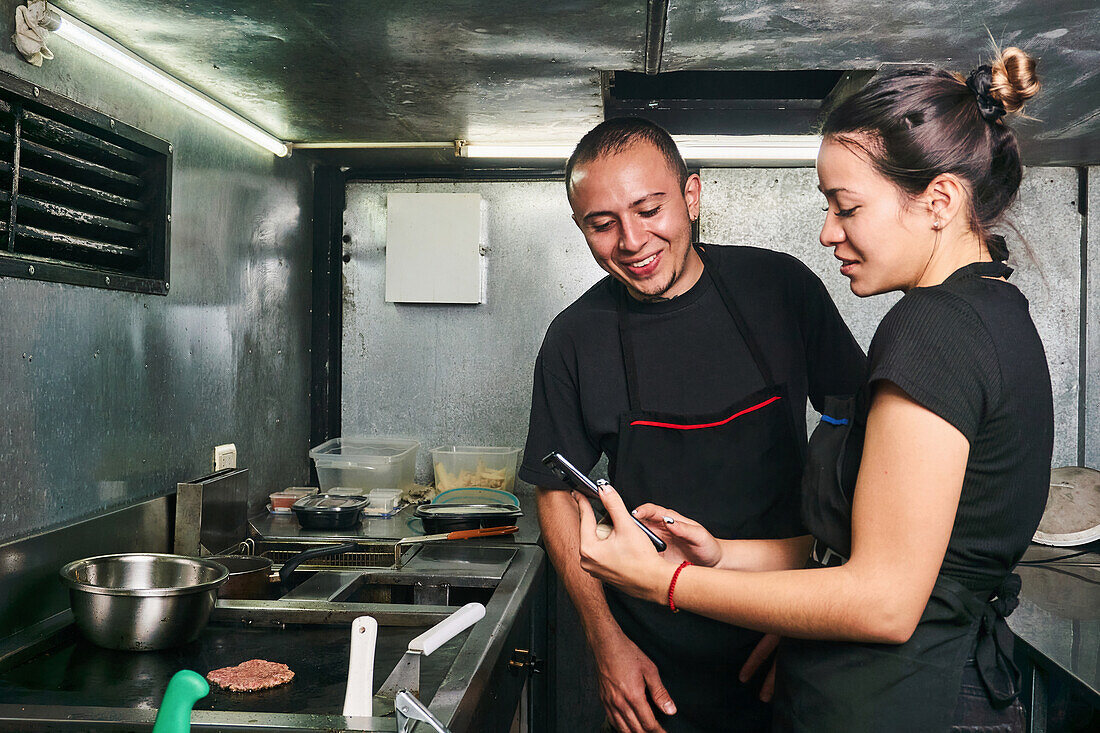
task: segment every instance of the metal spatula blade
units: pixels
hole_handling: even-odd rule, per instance
[[[485,615],[485,608],[481,603],[468,603],[434,626],[410,641],[407,650],[374,697],[375,711],[380,714],[386,705],[392,706],[398,691],[407,690],[419,698],[420,688],[420,667],[421,657],[429,655],[459,633],[470,627]]]
[[[392,703],[398,691],[404,689],[419,697],[420,670],[421,652],[407,651],[392,671],[374,697],[376,702]]]

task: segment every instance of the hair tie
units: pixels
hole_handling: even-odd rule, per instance
[[[982,116],[987,122],[994,123],[1007,114],[1002,102],[993,96],[990,92],[992,84],[992,68],[988,65],[982,65],[970,73],[965,84],[974,94]]]
[[[986,245],[991,257],[994,262],[1002,262],[1008,259],[1009,252],[1006,240],[1003,235],[995,234],[989,234],[986,239]]]

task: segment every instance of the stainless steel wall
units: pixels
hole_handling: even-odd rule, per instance
[[[422,441],[417,473],[420,481],[431,481],[430,448],[445,444],[522,446],[526,435],[533,362],[550,319],[603,275],[574,224],[561,182],[510,183],[348,184],[344,232],[351,238],[344,251],[352,256],[345,266],[342,405],[343,432],[382,435],[405,435]],[[392,304],[384,301],[387,192],[445,192],[481,194],[488,206],[488,292],[486,304],[458,306]]]
[[[1081,244],[1082,261],[1086,264],[1086,287],[1083,292],[1082,321],[1085,345],[1082,370],[1086,377],[1083,387],[1085,398],[1082,411],[1083,421],[1084,465],[1100,468],[1100,260],[1095,255],[1100,252],[1100,166],[1088,169],[1087,190],[1087,209],[1090,213],[1087,223],[1087,233]]]
[[[208,473],[214,444],[236,442],[240,465],[250,468],[254,505],[275,489],[307,478],[308,422],[311,173],[304,159],[279,159],[56,37],[48,43],[57,57],[39,69],[22,62],[9,41],[15,2],[3,1],[0,8],[6,30],[0,36],[0,68],[169,141],[174,145],[170,296],[159,297],[0,277],[0,542],[172,490],[176,482]]]
[[[592,259],[573,221],[559,182],[532,183],[389,184],[350,183],[344,225],[351,259],[345,267],[343,391],[343,432],[396,433],[421,439],[425,448],[444,443],[524,445],[532,366],[545,329],[552,317],[604,274]],[[1077,208],[1077,172],[1066,168],[1035,168],[1027,170],[1018,201],[1009,217],[1026,239],[1035,259],[1016,244],[1012,262],[1018,269],[1013,279],[1026,294],[1046,348],[1054,385],[1057,426],[1054,465],[1076,464],[1079,449],[1080,329],[1083,316],[1081,240],[1082,220]],[[855,298],[835,267],[835,258],[817,243],[822,203],[813,169],[704,169],[700,239],[715,243],[763,246],[795,254],[819,274],[860,342],[866,347],[880,318],[899,296],[895,294],[866,299]],[[489,303],[477,306],[396,305],[384,302],[385,193],[398,191],[479,192],[488,203]],[[422,481],[432,478],[428,459],[421,454],[418,475]],[[1092,271],[1093,292],[1100,278]],[[1087,435],[1097,432],[1094,417]],[[1097,297],[1087,301],[1095,312]],[[1087,404],[1100,405],[1095,394]]]
[[[1083,316],[1081,296],[1081,239],[1082,219],[1077,208],[1077,170],[1069,168],[1030,168],[1026,172],[1017,201],[1006,217],[1026,239],[1026,249],[1015,234],[1009,233],[1010,263],[1017,269],[1011,279],[1029,299],[1032,316],[1043,340],[1052,377],[1056,425],[1054,465],[1076,465],[1078,458],[1079,341],[1080,320]],[[848,324],[865,349],[884,313],[900,298],[900,293],[861,299],[852,295],[833,255],[818,243],[824,199],[817,190],[816,172],[811,169],[789,170],[723,169],[704,171],[704,209],[701,218],[701,237],[705,241],[762,246],[791,253],[812,268],[826,285]]]

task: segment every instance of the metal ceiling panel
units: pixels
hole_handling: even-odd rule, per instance
[[[54,4],[116,40],[124,46],[283,139],[297,141],[407,141],[502,138],[574,139],[602,118],[599,69],[641,69],[645,31],[645,3],[611,0],[596,2],[509,0],[387,0],[379,2],[256,0],[228,3],[217,0],[165,3],[158,0],[62,0]]]
[[[1100,158],[1100,25],[1100,5],[1094,0],[969,0],[900,2],[889,0],[679,0],[668,12],[662,71],[746,69],[767,70],[832,69],[874,69],[885,63],[929,62],[965,73],[991,57],[991,35],[1002,46],[1017,45],[1040,60],[1037,70],[1045,86],[1026,111],[1039,121],[1019,120],[1016,125],[1025,141],[1038,146],[1048,163],[1060,152],[1075,162],[1097,162]],[[1091,160],[1080,160],[1079,155],[1091,155]]]
[[[573,140],[602,118],[600,71],[645,70],[647,0],[562,1],[498,0],[388,0],[373,2],[250,0],[229,4],[216,0],[165,3],[158,0],[59,0],[57,5],[283,139],[295,141],[422,141],[458,139]],[[1100,163],[1100,7],[1095,0],[954,0],[950,2],[877,0],[680,0],[669,4],[660,70],[725,70],[876,69],[883,63],[933,62],[968,71],[990,50],[989,28],[999,43],[1020,45],[1041,59],[1039,71],[1047,86],[1029,109],[1040,121],[1019,123],[1029,163]]]

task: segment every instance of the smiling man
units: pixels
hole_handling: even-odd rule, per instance
[[[692,224],[699,214],[702,181],[688,170],[670,135],[652,122],[631,118],[605,121],[582,138],[566,166],[566,185],[574,219],[598,264],[609,274],[557,316],[549,328],[535,366],[530,427],[520,477],[537,486],[543,542],[580,616],[585,636],[595,655],[608,728],[620,731],[762,731],[770,728],[770,710],[757,699],[759,681],[746,685],[737,678],[761,634],[631,598],[601,584],[580,569],[578,509],[563,485],[540,461],[549,451],[560,451],[580,469],[588,472],[606,454],[610,478],[630,506],[653,501],[700,520],[720,538],[780,538],[805,534],[799,519],[799,484],[806,441],[805,416],[807,397],[820,409],[825,396],[853,394],[863,378],[864,357],[819,280],[795,258],[764,249],[692,244]]]

